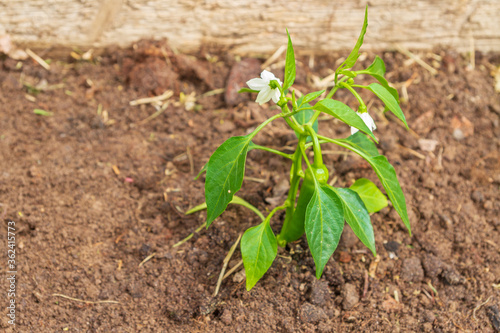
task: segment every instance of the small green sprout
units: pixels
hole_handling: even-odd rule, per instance
[[[39,115],[49,117],[53,116],[54,114],[53,112],[44,110],[42,109],[34,109],[33,113]]]

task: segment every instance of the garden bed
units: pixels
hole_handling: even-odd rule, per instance
[[[447,332],[470,331],[492,332],[499,329],[500,289],[500,103],[492,74],[500,63],[499,55],[476,55],[474,69],[468,60],[450,51],[423,52],[420,57],[438,71],[435,75],[399,52],[378,52],[387,64],[387,77],[408,101],[401,103],[411,129],[407,131],[376,102],[368,104],[378,126],[379,148],[395,167],[406,198],[413,235],[409,236],[396,212],[389,207],[372,216],[378,253],[377,259],[347,230],[320,280],[316,280],[313,260],[304,238],[279,252],[271,268],[250,292],[246,292],[241,267],[223,281],[218,296],[213,296],[224,258],[240,233],[259,222],[257,215],[233,205],[206,230],[202,229],[180,246],[172,247],[204,223],[205,211],[185,217],[184,212],[204,201],[204,181],[193,179],[217,147],[230,136],[246,134],[277,110],[268,104],[260,107],[247,95],[234,95],[240,84],[259,75],[261,61],[244,59],[241,63],[222,52],[201,52],[197,57],[175,54],[164,43],[142,41],[129,50],[110,49],[91,61],[53,61],[49,72],[34,62],[3,58],[0,73],[1,92],[0,135],[0,217],[3,223],[1,244],[6,244],[7,221],[16,221],[17,297],[16,330],[2,314],[0,328],[5,331],[34,332],[241,332],[426,331]],[[245,182],[238,195],[265,212],[281,203],[288,185],[288,161],[260,150],[248,153]],[[326,161],[336,185],[347,186],[360,177],[378,180],[364,161],[335,146],[327,147]],[[296,88],[305,92],[319,79],[329,75],[341,53],[323,57],[303,57],[298,60]],[[297,137],[277,120],[258,134],[255,141],[285,151]],[[320,119],[319,132],[347,138],[350,128],[330,119]],[[156,109],[152,103],[130,105],[130,101],[162,94],[171,90]],[[277,213],[270,224],[279,233],[284,213]],[[357,104],[345,91],[337,93],[341,102]],[[375,55],[369,52],[358,66],[369,66]],[[230,269],[242,259],[238,249],[229,263]],[[8,281],[2,279],[1,290],[8,291]],[[48,115],[34,114],[33,109],[49,111]]]

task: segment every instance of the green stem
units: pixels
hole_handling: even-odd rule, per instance
[[[305,161],[308,168],[309,169],[312,171],[313,169],[311,164],[307,157],[305,145],[302,145],[301,147],[300,145],[300,149]],[[313,178],[315,182],[317,188],[319,186],[318,181],[316,177],[316,176],[315,172],[312,172]],[[314,148],[314,145],[313,146]]]
[[[272,217],[278,210],[282,210],[288,207],[286,205],[282,205],[282,206],[275,207],[268,215],[264,221],[265,222],[269,223],[269,222]]]
[[[267,151],[281,156],[289,159],[293,159],[293,155],[291,154],[287,154],[277,150],[267,147],[254,144],[251,146],[253,149],[257,149]]]
[[[312,142],[308,142],[310,143],[306,143],[305,146],[306,149],[314,145],[313,144]],[[328,143],[328,141],[324,140],[319,140],[319,142],[318,140],[319,144]]]
[[[338,140],[336,139],[332,139],[321,135],[317,135],[320,140],[320,143],[333,143],[345,148],[351,150],[352,147],[348,144],[344,143],[342,139]]]
[[[314,166],[318,168],[322,166],[323,164],[321,149],[318,139],[317,134],[314,130],[310,124],[305,124],[304,126],[307,132],[308,132],[312,139],[314,155]],[[304,148],[305,150],[305,146],[304,144]]]
[[[309,124],[311,124],[312,125],[317,119],[321,113],[320,111],[315,111],[315,112],[311,118],[310,119],[308,123]]]
[[[283,117],[285,121],[289,126],[290,127],[295,130],[295,126],[296,127],[294,123],[290,120],[291,119],[287,117]]]
[[[311,169],[312,171],[312,166],[309,160],[308,159],[306,152],[305,145],[303,145],[300,147],[301,153],[306,163],[307,167]],[[316,178],[314,172],[313,173],[314,178]]]
[[[250,135],[250,137],[251,139],[267,125],[274,120],[281,117],[281,114],[276,114],[278,115],[275,115],[270,118],[269,118],[258,126]]]
[[[332,139],[324,136],[318,135],[319,140],[319,144],[328,143],[333,143],[340,146],[348,149],[356,153],[358,153],[358,151],[363,151],[363,148],[354,143],[349,141],[345,139]],[[305,145],[306,149],[310,147],[311,147],[312,143],[309,143]],[[354,150],[352,149],[356,149],[356,151]]]
[[[292,116],[304,110],[310,110],[314,108],[310,107],[303,107],[305,108],[300,108],[296,110],[291,112],[284,115],[283,114],[283,118],[287,118]]]
[[[354,96],[358,101],[360,105],[359,107],[359,111],[362,112],[366,112],[367,108],[364,102],[360,96],[354,89],[352,86],[344,82],[340,82],[339,85],[349,90]]]
[[[294,113],[289,110],[288,105],[287,106],[286,104],[282,106],[282,113],[279,115],[284,118],[287,123],[292,129],[300,134],[304,134],[305,132],[303,128],[297,121],[294,117],[289,117],[294,114]]]
[[[308,135],[306,134],[301,134],[299,137],[299,142],[296,150],[293,155],[293,161],[291,169],[290,182],[290,187],[286,201],[286,210],[285,219],[279,235],[278,236],[278,246],[284,247],[287,242],[283,239],[280,240],[280,235],[285,234],[290,227],[290,225],[295,209],[295,203],[299,186],[300,180],[303,173],[302,168],[302,156],[300,146],[304,146]]]
[[[339,88],[341,88],[340,84],[349,78],[348,76],[345,76],[341,78],[331,90],[326,97],[328,100],[328,98],[332,98],[333,96]]]

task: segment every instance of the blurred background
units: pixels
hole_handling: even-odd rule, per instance
[[[64,0],[22,0],[4,1],[0,2],[0,35],[8,34],[15,44],[34,48],[51,46],[76,47],[84,49],[91,47],[97,48],[112,45],[128,46],[141,38],[167,38],[171,46],[182,52],[193,52],[205,44],[225,46],[233,53],[242,54],[268,53],[276,50],[285,40],[285,28],[289,29],[296,48],[318,52],[351,48],[361,29],[365,5],[369,4],[369,28],[365,48],[394,48],[398,46],[414,49],[430,49],[436,46],[449,47],[460,52],[469,52],[472,48],[483,52],[500,50],[500,1],[484,0],[417,0],[413,1],[395,0],[349,1],[329,0],[292,1],[288,0],[255,0],[251,1],[233,0]]]

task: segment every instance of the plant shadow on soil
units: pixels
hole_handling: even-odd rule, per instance
[[[141,41],[129,50],[109,49],[93,63],[53,61],[49,72],[32,61],[1,60],[0,169],[0,196],[3,245],[8,220],[17,221],[17,325],[14,331],[3,314],[0,323],[2,331],[36,332],[73,331],[108,332],[326,332],[471,331],[494,332],[499,322],[500,240],[500,104],[490,72],[500,63],[499,55],[476,55],[476,68],[470,69],[467,61],[453,52],[440,50],[423,55],[423,59],[438,68],[435,76],[397,52],[378,52],[387,64],[389,82],[395,82],[400,92],[407,91],[408,101],[402,104],[412,131],[406,131],[396,120],[381,112],[383,105],[367,94],[371,112],[378,125],[379,147],[396,169],[406,197],[414,236],[410,238],[396,212],[389,207],[372,216],[379,257],[377,261],[348,229],[320,280],[314,278],[314,263],[304,238],[280,251],[272,267],[250,293],[245,291],[241,271],[224,280],[218,297],[212,296],[224,258],[240,232],[258,223],[258,218],[244,208],[232,206],[206,230],[202,230],[180,247],[171,248],[204,222],[204,211],[187,217],[182,212],[204,201],[204,181],[192,179],[219,144],[232,135],[243,135],[277,110],[269,105],[260,107],[247,95],[236,96],[235,89],[260,73],[260,60],[248,59],[238,62],[221,52],[215,56],[201,52],[198,57],[174,54],[164,42]],[[239,195],[263,211],[272,209],[284,197],[288,184],[288,161],[261,151],[249,152],[245,180]],[[338,186],[349,186],[355,178],[366,177],[376,182],[376,177],[364,161],[333,146],[325,146],[326,162]],[[296,88],[306,92],[312,75],[326,77],[342,53],[316,58],[312,69],[308,57],[298,59]],[[256,137],[256,143],[286,150],[297,138],[281,121],[276,121]],[[165,110],[153,119],[145,120],[157,111],[151,103],[131,107],[130,100],[161,94],[169,88],[174,94]],[[325,118],[319,124],[320,132],[335,137],[349,136],[349,127]],[[197,96],[194,109],[178,101],[180,93]],[[52,295],[61,294],[88,301],[114,300],[120,303],[83,303]],[[278,213],[270,224],[277,234],[284,216]],[[337,97],[355,108],[355,100],[342,90]],[[52,118],[33,114],[35,107],[53,112]],[[369,65],[375,54],[369,53],[358,68]],[[228,267],[234,266],[242,257],[237,250]],[[202,94],[227,86],[225,94]],[[0,288],[7,291],[7,280],[1,279]],[[154,253],[154,257],[140,266],[143,260]]]

